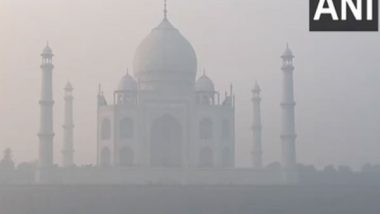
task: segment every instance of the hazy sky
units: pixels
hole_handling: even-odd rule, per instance
[[[190,40],[196,50],[200,67],[205,69],[220,91],[227,89],[230,82],[234,83],[237,100],[236,118],[238,163],[245,166],[250,164],[251,136],[250,125],[251,119],[251,89],[256,79],[263,89],[262,95],[264,159],[266,163],[280,160],[280,138],[281,62],[280,57],[288,40],[296,56],[295,84],[298,158],[301,162],[323,166],[329,163],[357,166],[367,162],[380,163],[380,62],[379,57],[380,33],[308,33],[308,1],[304,0],[168,0],[170,21]],[[17,162],[37,159],[39,116],[39,105],[41,74],[39,66],[41,61],[39,56],[48,39],[55,54],[54,86],[55,110],[55,163],[61,163],[63,109],[63,88],[67,80],[71,81],[75,89],[75,157],[78,164],[95,163],[96,141],[96,103],[97,85],[101,81],[109,101],[121,77],[132,64],[135,50],[139,43],[162,19],[162,0],[0,0],[0,149],[12,147]]]

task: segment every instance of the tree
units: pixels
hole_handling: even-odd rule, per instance
[[[6,170],[8,169],[9,171],[9,169],[13,170],[15,167],[15,166],[12,155],[12,150],[9,148],[8,148],[4,150],[3,154],[3,158],[0,162],[0,169]]]

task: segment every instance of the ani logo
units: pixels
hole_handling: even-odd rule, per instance
[[[378,0],[310,0],[310,15],[309,19],[310,25],[310,31],[378,31]]]

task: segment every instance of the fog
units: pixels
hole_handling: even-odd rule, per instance
[[[236,213],[258,213],[311,214],[354,214],[359,213],[370,214],[378,212],[378,199],[380,195],[378,189],[373,187],[359,188],[319,187],[319,189],[313,187],[301,188],[277,187],[242,187],[238,188],[222,187],[170,187],[132,187],[118,186],[114,187],[106,186],[97,186],[89,188],[85,186],[70,186],[63,188],[59,186],[53,187],[24,187],[2,188],[1,194],[6,196],[1,199],[2,213],[11,214],[29,213],[34,214],[65,214],[69,213],[98,214],[110,213],[114,214],[125,213],[135,213],[140,214],[155,213],[159,214],[196,213],[206,214],[211,213],[223,213],[227,214]],[[21,198],[17,193],[24,192]],[[13,200],[20,203],[8,203]],[[310,197],[310,192],[314,193]]]
[[[302,0],[274,1],[242,0],[169,0],[168,4],[170,20],[192,44],[196,50],[200,69],[205,68],[221,92],[227,89],[232,81],[236,97],[236,125],[237,163],[241,166],[249,166],[252,141],[250,126],[252,110],[251,92],[255,79],[260,83],[262,90],[263,147],[265,163],[280,160],[280,139],[281,55],[288,41],[296,57],[295,83],[297,135],[297,155],[300,162],[320,166],[331,164],[345,164],[358,167],[368,162],[379,163],[380,113],[379,83],[380,79],[378,54],[380,39],[378,33],[308,33],[308,1]],[[96,163],[96,97],[98,84],[102,83],[106,97],[110,100],[120,78],[125,74],[127,67],[132,68],[135,50],[142,40],[162,19],[162,1],[158,0],[12,0],[0,0],[0,95],[2,102],[0,106],[0,150],[11,147],[17,162],[37,160],[39,108],[41,74],[40,67],[40,54],[47,40],[55,53],[54,88],[55,163],[60,163],[62,143],[63,105],[63,88],[68,80],[73,84],[75,112],[75,159],[78,164]]]

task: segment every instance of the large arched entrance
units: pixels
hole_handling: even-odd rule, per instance
[[[164,115],[154,121],[151,127],[151,165],[157,167],[178,167],[182,165],[182,157],[181,153],[182,143],[182,128],[180,123],[173,117],[169,115]]]

